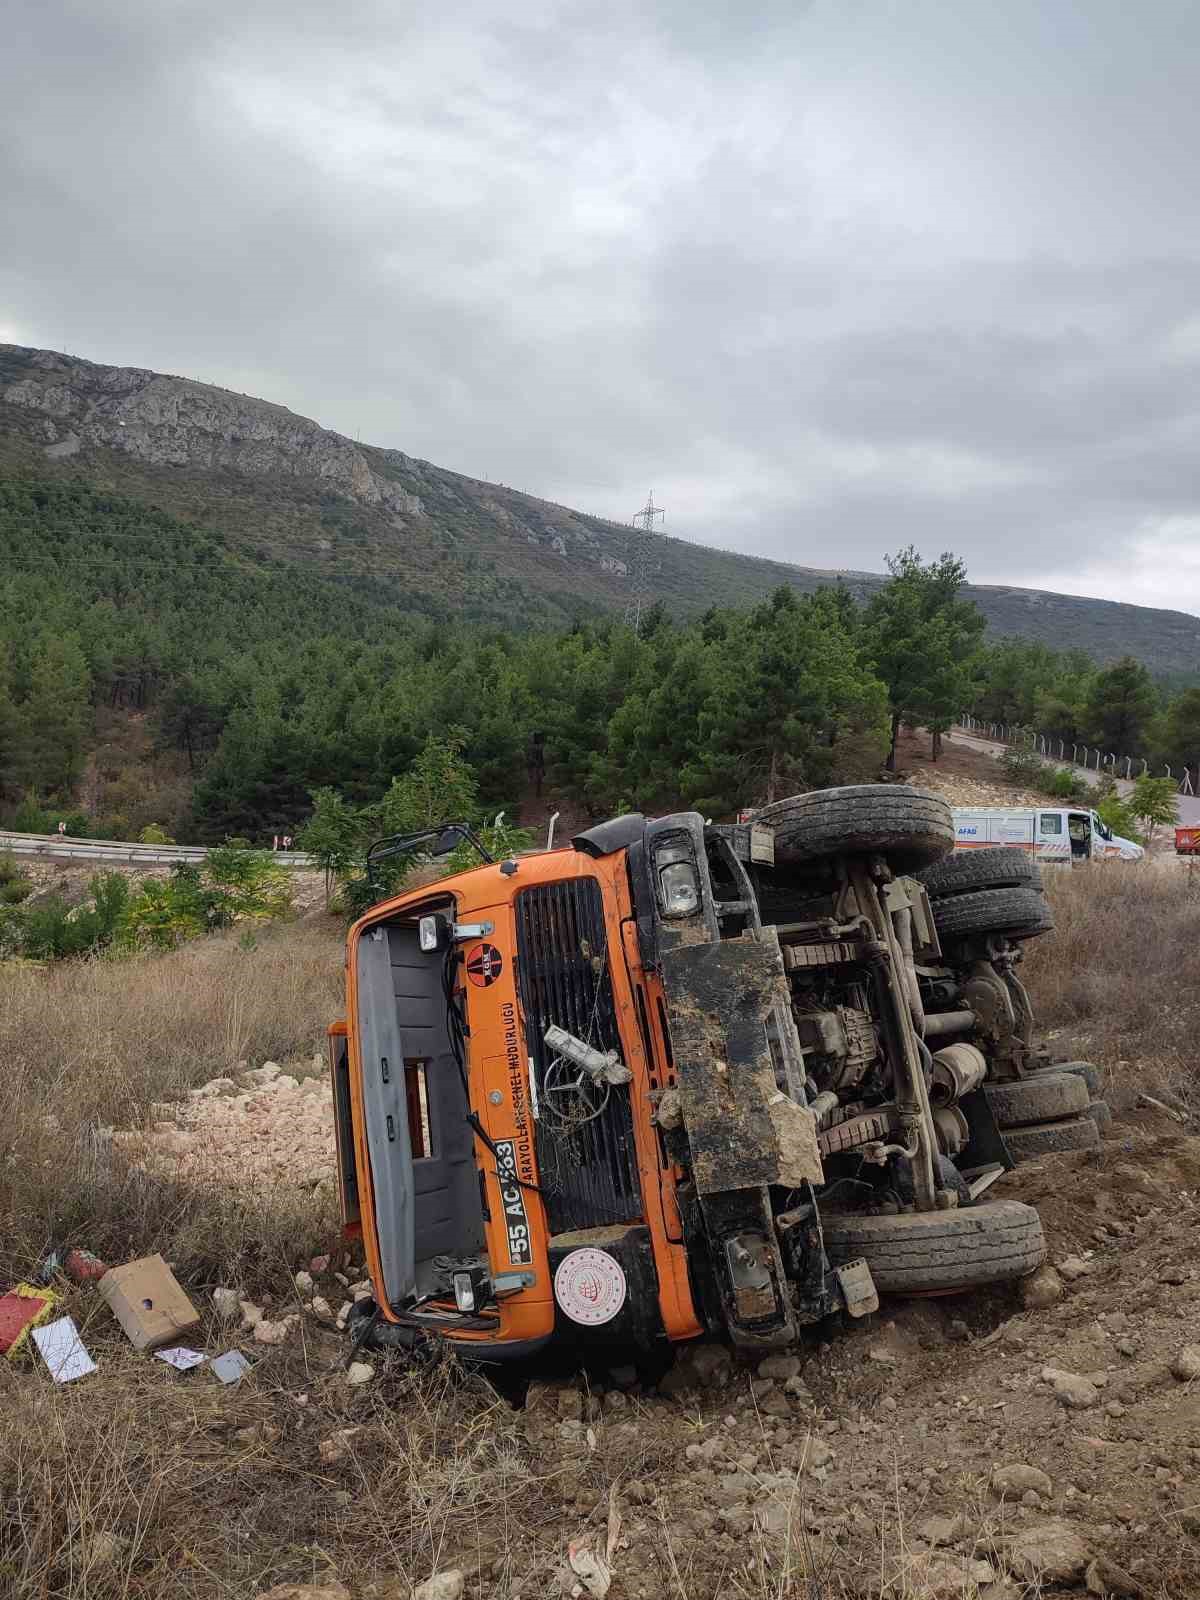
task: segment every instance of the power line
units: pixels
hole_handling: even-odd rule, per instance
[[[649,581],[654,569],[652,562],[653,542],[657,523],[661,520],[665,521],[665,510],[655,507],[651,490],[644,508],[633,517],[628,549],[630,585],[630,597],[626,607],[624,620],[633,630],[635,637],[639,637],[643,610],[648,596]]]

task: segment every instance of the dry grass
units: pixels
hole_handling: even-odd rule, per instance
[[[323,925],[268,931],[250,949],[233,934],[191,944],[169,955],[63,964],[48,969],[0,967],[0,1046],[9,1112],[0,1122],[0,1282],[29,1271],[51,1243],[76,1242],[113,1261],[156,1249],[212,1282],[225,1271],[270,1271],[288,1242],[290,1256],[308,1236],[329,1236],[329,1203],[307,1194],[238,1200],[135,1170],[108,1137],[109,1129],[146,1126],[156,1103],[182,1097],[188,1089],[243,1062],[311,1055],[324,1049],[324,1029],[341,1012],[341,945],[336,926]]]
[[[836,1600],[867,1595],[923,1600],[929,1591],[904,1534],[922,1505],[873,1506],[880,1525],[873,1554],[806,1535],[802,1488],[785,1544],[751,1534],[722,1556],[707,1522],[696,1523],[686,1418],[664,1403],[639,1401],[593,1422],[594,1443],[561,1444],[556,1417],[513,1413],[485,1383],[448,1362],[418,1372],[382,1357],[374,1384],[351,1389],[342,1374],[347,1342],[304,1319],[298,1340],[276,1350],[245,1343],[257,1364],[236,1390],[133,1353],[93,1289],[78,1288],[66,1300],[100,1369],[81,1383],[56,1388],[38,1365],[0,1363],[0,1595],[6,1600],[246,1600],[280,1582],[346,1582],[356,1600],[408,1600],[412,1584],[449,1565],[467,1570],[469,1600],[534,1600],[559,1592],[567,1541],[587,1532],[602,1548],[613,1505],[622,1504],[632,1542],[620,1545],[612,1600],[707,1600],[718,1593],[750,1600]],[[0,1043],[10,1094],[0,1133],[0,1285],[27,1271],[50,1242],[80,1242],[112,1260],[161,1249],[202,1308],[208,1286],[224,1280],[288,1301],[293,1267],[336,1235],[327,1197],[287,1189],[248,1197],[130,1170],[104,1130],[152,1121],[152,1106],[242,1062],[312,1056],[341,1005],[341,946],[336,928],[290,926],[244,949],[235,936],[195,944],[167,957],[60,967],[48,972],[0,970]],[[1060,933],[1029,947],[1028,973],[1041,1025],[1069,1029],[1114,1075],[1118,1100],[1142,1084],[1200,1096],[1189,1044],[1200,1003],[1200,884],[1174,868],[1064,874],[1050,882]],[[239,1340],[210,1320],[192,1342],[212,1354]],[[341,1429],[357,1428],[341,1461],[323,1460],[319,1444]],[[632,1479],[654,1485],[653,1507],[624,1497]]]
[[[1081,870],[1046,872],[1046,885],[1056,919],[1056,934],[1031,942],[1023,972],[1032,999],[1039,1031],[1063,1030],[1073,1052],[1099,1063],[1107,1072],[1106,1095],[1117,1108],[1130,1105],[1139,1091],[1169,1095],[1200,1112],[1200,873],[1171,859],[1135,865],[1095,865]]]
[[[411,1583],[458,1559],[502,1560],[506,1525],[536,1530],[545,1518],[537,1504],[538,1486],[522,1455],[513,1413],[481,1384],[448,1367],[421,1375],[390,1367],[369,1390],[351,1390],[325,1347],[269,1353],[234,1391],[202,1372],[181,1375],[93,1332],[89,1342],[101,1369],[83,1382],[60,1389],[0,1362],[0,1592],[9,1600],[132,1600],[133,1596],[241,1600],[282,1581],[328,1583],[342,1576],[382,1597],[407,1597]],[[345,1458],[331,1465],[321,1458],[319,1443],[339,1429],[354,1429]]]

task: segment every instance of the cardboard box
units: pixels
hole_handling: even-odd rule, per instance
[[[97,1286],[135,1348],[141,1352],[178,1341],[179,1337],[198,1327],[201,1319],[161,1256],[155,1255],[109,1269]]]

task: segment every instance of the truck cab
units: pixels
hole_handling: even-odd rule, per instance
[[[382,901],[348,932],[346,1017],[329,1029],[339,1173],[346,1232],[362,1240],[374,1293],[372,1331],[403,1341],[435,1334],[490,1360],[530,1356],[553,1338],[645,1348],[717,1331],[745,1350],[792,1345],[801,1327],[839,1310],[858,1316],[878,1305],[875,1275],[845,1211],[944,1212],[976,1198],[945,1150],[964,1157],[972,1140],[963,1114],[938,1124],[930,1100],[930,1051],[919,1043],[915,959],[936,936],[920,886],[891,872],[881,853],[778,872],[768,825],[707,825],[698,813],[622,816],[581,833],[566,847],[491,861]],[[983,1059],[960,1080],[963,1096],[983,1080]]]

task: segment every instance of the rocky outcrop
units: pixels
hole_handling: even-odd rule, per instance
[[[21,360],[22,374],[0,390],[0,400],[41,417],[46,456],[56,460],[91,445],[116,450],[152,466],[234,471],[251,477],[284,476],[319,479],[345,498],[410,516],[423,513],[422,499],[372,469],[363,451],[352,441],[280,406],[210,385],[143,369],[103,366],[53,352],[0,345],[0,354]]]

